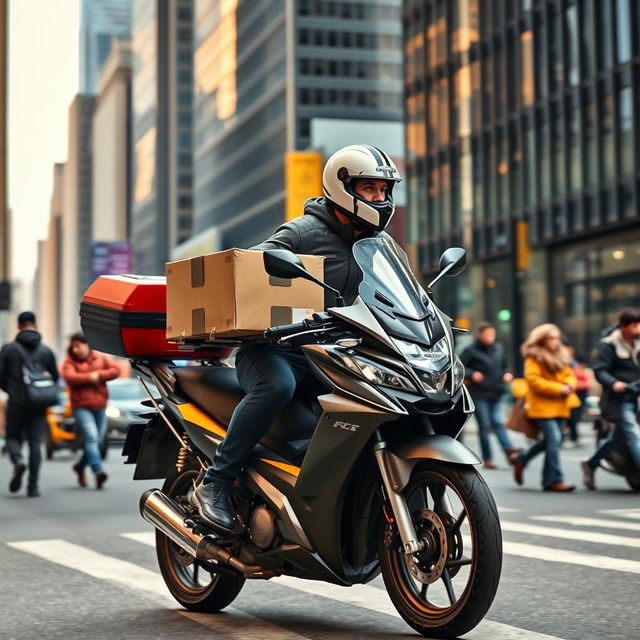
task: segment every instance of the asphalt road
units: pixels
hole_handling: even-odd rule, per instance
[[[121,465],[118,449],[112,449],[106,465],[110,478],[103,492],[76,487],[70,468],[73,458],[63,452],[44,464],[40,499],[28,499],[22,493],[11,497],[6,490],[11,470],[6,458],[0,459],[0,636],[1,640],[172,638],[183,640],[210,638],[287,640],[337,638],[406,638],[414,633],[394,612],[379,579],[364,587],[345,588],[290,579],[248,582],[239,597],[222,615],[196,615],[180,609],[167,593],[157,570],[150,527],[137,515],[139,494],[154,483],[131,481],[133,467]],[[599,471],[597,493],[582,490],[565,496],[540,492],[540,459],[527,468],[525,488],[516,488],[504,460],[498,470],[485,472],[501,512],[505,555],[500,590],[485,622],[465,637],[480,639],[639,639],[640,619],[636,602],[640,593],[640,495],[629,492],[623,479]],[[561,452],[567,480],[579,483],[578,460],[591,450],[586,446]],[[475,449],[473,435],[465,442]]]

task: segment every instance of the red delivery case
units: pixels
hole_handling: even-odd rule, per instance
[[[133,359],[137,358],[186,359],[208,359],[224,357],[230,353],[229,347],[196,348],[169,342],[166,338],[166,278],[157,276],[120,275],[116,276],[99,276],[85,293],[80,308],[80,325],[92,348],[113,355]]]

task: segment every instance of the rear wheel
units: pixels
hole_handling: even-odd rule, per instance
[[[403,493],[408,505],[417,534],[423,548],[414,555],[405,555],[394,523],[388,524],[380,542],[379,553],[382,573],[388,593],[398,612],[410,626],[423,635],[436,638],[455,638],[474,628],[484,617],[492,604],[499,582],[502,560],[502,536],[496,506],[488,487],[475,468],[424,462],[416,467]]]
[[[203,561],[197,560],[184,551],[158,530],[156,530],[156,549],[160,571],[169,590],[175,599],[184,607],[193,611],[208,613],[220,611],[231,603],[239,593],[245,582],[245,577],[211,571],[212,566]],[[180,473],[176,472],[165,480],[162,491],[169,497],[179,502],[184,498],[198,475],[198,471],[194,469],[186,469]]]

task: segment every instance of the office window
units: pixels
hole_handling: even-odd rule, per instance
[[[619,147],[620,159],[620,169],[622,174],[627,174],[633,172],[633,151],[634,147],[633,132],[632,90],[631,87],[623,87],[618,94],[618,114],[619,134],[620,142]]]
[[[509,175],[511,203],[511,209],[516,210],[522,208],[522,150],[519,136],[514,132],[510,137],[510,168]]]
[[[494,66],[493,70],[494,74],[495,90],[495,116],[497,120],[503,118],[506,113],[506,81],[504,75],[504,52],[502,46],[494,50]]]
[[[577,9],[575,3],[572,3],[571,6],[568,6],[565,13],[565,28],[566,40],[567,62],[567,81],[570,86],[577,86],[579,82],[578,53],[579,45],[578,38],[579,38],[577,26]]]
[[[582,188],[582,157],[580,149],[580,113],[578,107],[574,107],[569,110],[567,131],[568,133],[569,159],[569,177],[570,189],[574,191]]]
[[[582,19],[582,23],[580,31],[582,56],[582,68],[584,78],[592,78],[595,72],[594,46],[593,41],[593,25],[592,0],[580,0]]]
[[[615,173],[614,136],[614,119],[613,96],[610,92],[609,94],[603,97],[601,104],[601,124],[602,146],[603,180],[610,180],[614,178]]]
[[[564,79],[563,48],[562,29],[562,19],[560,14],[556,10],[552,9],[549,15],[549,40],[550,48],[549,52],[550,60],[550,74],[549,79],[550,93],[556,93],[563,89]]]
[[[553,191],[555,196],[561,196],[567,192],[565,165],[564,142],[564,132],[565,130],[562,116],[561,103],[556,103],[552,105],[552,129],[551,133],[552,137],[553,163]]]
[[[535,143],[535,137],[533,128],[530,123],[525,130],[524,139],[525,162],[524,167],[524,193],[526,206],[531,205],[535,202],[537,189],[536,186],[536,166]]]
[[[534,102],[533,56],[533,40],[531,30],[521,32],[520,41],[521,52],[520,56],[521,64],[521,95],[522,105],[525,107],[531,106]],[[536,59],[536,68],[545,66],[542,59]],[[541,51],[541,58],[545,58],[542,48]]]
[[[616,57],[618,63],[623,63],[629,60],[632,54],[631,49],[631,30],[632,26],[630,0],[616,0],[616,36],[615,40],[616,48]],[[640,20],[640,15],[636,15],[636,20]]]
[[[585,151],[586,156],[585,161],[585,181],[587,186],[594,186],[598,181],[598,173],[597,169],[598,163],[596,133],[596,106],[595,102],[591,102],[585,106],[584,114],[585,122],[585,142],[586,146]]]
[[[539,169],[538,173],[539,177],[540,195],[540,200],[545,201],[550,198],[550,157],[549,138],[549,126],[548,122],[544,121],[539,124],[538,131],[538,151]]]
[[[597,23],[598,30],[599,54],[599,68],[604,70],[612,66],[612,50],[611,0],[599,0],[595,3],[598,18]]]
[[[484,198],[484,189],[485,187],[483,175],[483,169],[481,153],[478,145],[473,151],[472,157],[473,184],[473,200],[474,222],[481,222],[485,219]]]

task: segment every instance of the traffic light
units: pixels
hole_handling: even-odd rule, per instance
[[[11,281],[0,281],[0,311],[6,311],[10,310],[11,306]]]

